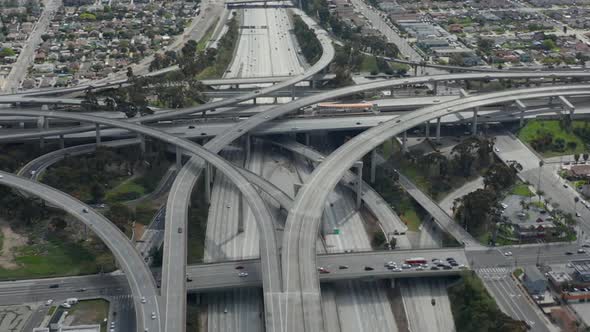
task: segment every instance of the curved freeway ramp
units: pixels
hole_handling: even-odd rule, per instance
[[[129,240],[118,228],[102,215],[78,200],[60,191],[39,183],[16,176],[10,173],[0,172],[0,184],[5,185],[38,197],[62,209],[87,225],[109,248],[126,274],[133,295],[137,324],[137,331],[160,331],[161,317],[157,290],[152,273]],[[156,319],[151,319],[152,312],[156,313]]]
[[[69,119],[121,128],[159,139],[167,143],[177,146],[182,150],[204,159],[235,183],[246,199],[258,224],[259,229],[261,233],[260,240],[262,268],[262,277],[264,288],[268,290],[280,290],[280,285],[278,281],[280,277],[278,273],[279,265],[277,243],[272,225],[272,217],[257,191],[241,173],[237,171],[235,167],[217,155],[190,141],[173,136],[151,128],[118,120],[99,118],[87,115],[58,112],[28,111],[6,111],[0,110],[0,115],[13,115],[17,114],[35,116],[43,115],[49,117]],[[168,296],[173,296],[176,300],[181,299],[184,303],[186,295],[185,283],[186,257],[186,251],[172,253],[178,256],[182,272],[180,276],[183,282],[168,285],[162,291]],[[182,242],[186,243],[186,228],[184,223],[181,227],[166,227],[166,233],[175,234],[169,241]],[[278,304],[276,307],[268,306],[267,311],[269,317],[280,316]],[[185,313],[171,311],[177,315],[184,317]],[[149,331],[159,331],[159,327]],[[173,271],[167,270],[162,273],[170,273]],[[168,322],[171,319],[167,317],[164,321]],[[175,196],[171,201],[175,202]]]
[[[311,178],[302,188],[288,217],[284,240],[282,263],[286,302],[283,309],[287,314],[285,321],[285,331],[323,331],[323,326],[319,284],[316,269],[316,243],[315,236],[318,231],[326,198],[347,171],[354,163],[386,140],[409,129],[420,125],[426,121],[438,118],[444,115],[491,104],[513,101],[519,99],[541,98],[560,95],[569,96],[590,94],[590,85],[574,85],[572,86],[557,86],[517,90],[479,95],[469,97],[414,111],[357,135],[330,155],[314,171]],[[446,229],[461,242],[463,234],[454,227]],[[477,248],[475,244],[466,241],[466,247]],[[304,321],[304,329],[300,326]]]

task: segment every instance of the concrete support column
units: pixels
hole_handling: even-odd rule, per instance
[[[209,203],[211,202],[211,165],[208,163],[206,163],[205,170],[205,194],[206,202]]]
[[[363,179],[362,181],[363,162],[361,161],[357,161],[354,165],[357,169],[356,193],[356,206],[357,210],[360,209],[362,200],[362,185]]]
[[[407,131],[404,131],[402,137],[402,152],[406,152],[407,150]]]
[[[97,146],[101,145],[101,139],[100,126],[99,124],[95,124],[96,136],[96,144]]]
[[[417,76],[418,74],[418,65],[413,65],[414,76]]]
[[[253,104],[256,105],[257,103],[256,97],[254,97],[253,100]]]
[[[374,148],[371,152],[371,162],[370,177],[370,181],[371,183],[375,183],[376,172],[377,160],[377,150],[375,149]]]
[[[278,104],[278,97],[274,97],[273,103],[276,104]]]
[[[204,121],[204,122],[208,122],[207,121],[206,111],[202,111],[202,117]]]
[[[47,122],[47,118],[44,116],[40,116],[38,119],[37,123],[37,127],[40,129],[45,129],[48,127]],[[40,135],[39,140],[40,148],[43,149],[44,149],[45,143],[44,137]]]
[[[438,82],[436,81],[434,81],[433,84],[433,89],[434,95],[437,95],[438,86]]]
[[[310,146],[310,134],[308,133],[304,133],[304,135],[305,145]]]
[[[250,159],[251,147],[251,137],[248,133],[246,136],[245,134],[245,142],[246,156],[246,160],[248,160]]]
[[[293,84],[291,87],[291,96],[292,100],[295,100],[295,87]]]
[[[176,146],[176,164],[177,170],[180,170],[182,167],[182,151],[180,147]]]
[[[477,135],[477,122],[479,107],[476,107],[474,110],[473,116],[472,127],[472,135],[475,136]]]
[[[430,137],[430,121],[426,121],[425,124],[425,139],[429,139]]]
[[[62,134],[60,135],[59,136],[59,145],[60,149],[64,149],[65,147],[65,142],[64,135]]]
[[[440,140],[441,123],[441,117],[439,117],[437,118],[436,129],[436,141],[439,142]]]
[[[145,136],[142,134],[138,134],[138,138],[140,139],[140,149],[143,155],[146,151],[146,145]]]

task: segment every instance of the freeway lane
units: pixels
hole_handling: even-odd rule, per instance
[[[174,293],[166,292],[166,303],[173,308],[172,312],[178,315],[184,315],[185,309],[185,300],[181,295],[185,293],[184,287],[185,283],[184,272],[186,257],[186,238],[181,239],[175,238],[174,230],[179,226],[187,228],[187,213],[191,193],[199,175],[205,164],[200,160],[191,158],[187,164],[181,169],[174,183],[168,200],[166,220],[171,224],[165,230],[164,260],[163,265],[164,274],[163,285],[169,284],[178,285],[178,292]],[[209,103],[200,107],[182,110],[188,115],[198,110],[209,110],[215,107],[231,105],[243,101],[257,97],[276,90],[293,85],[317,73],[329,64],[334,56],[334,49],[326,32],[315,26],[315,22],[300,11],[301,16],[308,25],[314,29],[322,46],[322,57],[302,74],[267,88],[261,89],[259,93],[255,92],[216,102]],[[266,248],[261,241],[260,250],[261,254],[267,261],[272,254],[274,265],[269,267],[265,272],[269,287],[265,289],[264,298],[266,329],[270,331],[279,331],[282,318],[279,312],[279,295],[281,288],[281,276],[277,273],[279,266],[276,245],[276,241],[272,243],[273,247]],[[207,143],[204,147],[213,153],[217,153],[253,128],[271,119],[261,114],[239,124]],[[274,228],[271,219],[262,220],[254,213],[261,235],[261,239],[267,239],[267,245],[271,245],[269,239],[275,239]],[[184,326],[178,323],[185,320],[167,316],[167,324],[171,325],[171,331]],[[163,119],[149,117],[149,121]],[[256,208],[250,204],[250,209]]]
[[[83,203],[72,197],[50,187],[0,171],[0,183],[19,190],[25,191],[61,208],[72,216],[85,223],[109,248],[126,274],[134,299],[138,331],[144,331],[144,328],[153,331],[159,331],[161,322],[158,294],[153,276],[144,261],[124,234],[113,224],[107,219]],[[156,314],[156,319],[151,319],[152,312]]]
[[[317,233],[325,199],[347,170],[358,160],[385,140],[406,130],[443,115],[493,103],[555,95],[588,95],[590,86],[586,85],[578,86],[557,86],[546,88],[537,88],[487,94],[465,98],[457,101],[453,101],[415,111],[362,133],[350,140],[325,159],[314,172],[311,179],[301,189],[289,214],[283,247],[283,274],[288,300],[285,312],[301,310],[287,317],[287,330],[297,331],[297,322],[305,321],[305,331],[321,331],[323,327],[320,303],[319,285],[315,268],[315,240],[313,235]],[[457,233],[459,242],[464,240]]]

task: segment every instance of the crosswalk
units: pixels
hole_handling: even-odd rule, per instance
[[[509,272],[510,272],[508,268],[500,267],[490,267],[488,268],[484,268],[476,269],[476,273],[483,279],[488,280],[499,280],[504,279],[509,277]]]

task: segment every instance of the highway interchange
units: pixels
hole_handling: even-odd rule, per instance
[[[205,291],[223,287],[263,286],[264,294],[262,300],[250,289],[235,290],[213,298],[209,304],[211,330],[223,331],[244,324],[255,324],[255,331],[265,327],[270,331],[316,331],[359,327],[375,313],[385,318],[373,330],[397,330],[396,323],[378,283],[343,281],[322,290],[323,311],[318,280],[348,280],[370,276],[390,278],[392,272],[382,267],[385,257],[394,257],[399,263],[410,254],[396,251],[379,255],[357,253],[316,257],[316,253],[365,250],[370,247],[360,214],[354,212],[354,193],[344,186],[354,187],[355,175],[349,171],[351,166],[385,140],[431,120],[489,105],[498,105],[523,100],[562,96],[588,96],[589,85],[548,86],[445,100],[409,113],[403,113],[376,120],[362,128],[373,127],[326,156],[304,145],[287,140],[271,142],[299,154],[314,164],[315,170],[301,158],[295,161],[296,172],[265,180],[264,173],[270,170],[262,143],[250,137],[268,122],[324,100],[331,100],[359,92],[451,80],[509,78],[587,78],[590,74],[586,72],[455,74],[387,80],[337,89],[301,98],[289,103],[268,107],[237,123],[227,125],[205,136],[214,138],[202,147],[178,136],[142,124],[213,110],[254,99],[265,101],[264,96],[310,78],[328,65],[335,53],[328,36],[307,17],[302,16],[316,31],[323,47],[322,59],[310,67],[296,52],[297,47],[284,8],[249,8],[240,12],[242,24],[254,28],[242,30],[235,58],[226,74],[227,79],[260,76],[292,77],[274,85],[189,109],[173,110],[127,121],[87,115],[20,109],[0,111],[0,115],[58,118],[93,124],[70,129],[48,129],[32,132],[0,132],[0,139],[11,140],[53,136],[96,130],[95,124],[103,125],[101,135],[108,135],[106,128],[118,128],[165,141],[192,157],[178,173],[171,187],[166,210],[161,297],[143,259],[104,217],[68,196],[47,187],[3,173],[0,183],[42,198],[88,223],[113,251],[129,280],[136,310],[138,331],[148,327],[150,331],[183,331],[185,322],[185,294],[187,290]],[[261,260],[249,261],[247,278],[239,278],[234,271],[236,263],[209,264],[186,268],[186,232],[188,200],[198,177],[208,163],[224,174],[215,176],[207,232],[206,260],[210,262],[261,256]],[[453,251],[453,255],[468,267],[475,256],[484,269],[507,260],[501,253],[487,250],[454,223],[448,215],[410,183],[402,181],[402,185],[430,212],[439,225],[464,243],[466,251]],[[362,183],[363,200],[379,220],[386,234],[405,230],[399,219],[367,183]],[[41,171],[63,157],[64,153],[86,153],[96,148],[94,143],[48,154],[24,167],[19,174],[28,176],[32,169]],[[20,94],[0,97],[0,102],[50,104],[78,102],[54,97],[28,97]],[[99,276],[74,279],[93,287],[121,289],[121,276]],[[42,292],[43,282],[18,281],[14,289],[0,285],[0,302],[11,292],[18,293],[22,287]],[[316,235],[322,219],[324,223],[323,233],[338,226],[345,230],[342,237],[326,236],[326,247],[320,248]],[[424,305],[417,302],[406,302],[412,330],[424,330],[415,312]],[[417,296],[424,288],[414,285],[421,281],[402,281],[404,302]],[[446,286],[442,284],[433,287],[432,296],[440,297],[442,317],[450,312],[447,296],[439,291]],[[309,123],[287,124],[270,133],[308,131],[313,124]],[[281,207],[288,212],[282,244],[275,229],[281,218]],[[400,272],[398,277],[445,275],[444,271]],[[103,143],[110,146],[138,144],[141,138]],[[344,303],[364,310],[355,314],[338,308],[335,303]],[[225,148],[245,134],[247,147]],[[445,318],[436,318],[441,331],[455,328]],[[374,270],[353,269],[333,270],[335,266],[374,266]],[[350,222],[340,227],[341,211],[352,211]],[[544,254],[547,260],[563,261],[563,254]],[[370,308],[359,305],[359,294],[376,307]],[[318,276],[317,265],[331,269],[331,273]],[[342,318],[342,326],[332,327],[334,316]],[[264,310],[265,323],[252,318]],[[530,254],[523,249],[522,262],[529,262]],[[292,189],[297,182],[304,183],[298,193]],[[524,170],[537,175],[534,164]],[[267,204],[269,194],[279,203]],[[148,319],[152,311],[157,313],[157,320]],[[239,237],[234,237],[239,227],[244,229]],[[194,280],[187,284],[185,280],[187,273]],[[240,207],[242,197],[247,201],[245,208]],[[230,316],[221,313],[231,307]],[[531,316],[513,312],[518,317]],[[554,181],[553,188],[563,187]],[[276,154],[274,162],[283,158]],[[206,285],[217,281],[217,286]],[[444,252],[436,250],[437,257]]]

